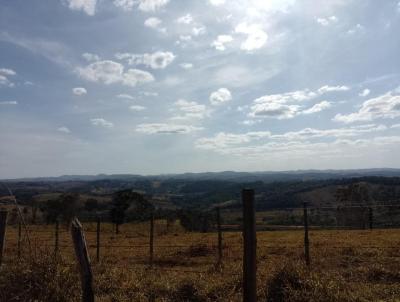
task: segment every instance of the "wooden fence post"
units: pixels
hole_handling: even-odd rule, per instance
[[[149,249],[149,262],[151,268],[153,266],[154,254],[154,214],[153,212],[151,213],[150,224]]]
[[[257,247],[256,238],[255,217],[255,213],[254,190],[250,189],[242,189],[243,215],[243,245],[244,243],[243,252],[243,302],[256,302],[256,245]]]
[[[220,208],[218,207],[216,208],[217,214],[217,222],[218,240],[218,260],[217,265],[220,267],[222,264],[223,249],[222,244],[222,234],[221,223]]]
[[[93,281],[91,265],[85,238],[82,228],[82,226],[77,218],[72,221],[71,228],[71,234],[73,242],[75,252],[79,267],[81,277],[82,297],[82,302],[94,302],[94,294],[92,284]]]
[[[0,266],[2,265],[3,255],[5,244],[6,226],[7,220],[7,216],[8,212],[4,210],[3,210],[1,211],[0,212]]]
[[[304,202],[303,207],[304,225],[304,245],[305,261],[307,266],[310,266],[310,262],[309,245],[309,241],[308,222],[308,211],[307,204],[308,203]]]
[[[97,217],[97,221],[96,236],[96,259],[98,263],[100,260],[100,230],[101,224],[100,217]]]
[[[21,247],[22,235],[21,237],[22,233],[22,227],[21,222],[19,219],[18,226],[18,249],[17,254],[18,252],[18,258],[22,257],[21,256]]]
[[[370,230],[373,230],[373,217],[374,219],[373,214],[373,208],[371,207],[369,207],[369,226]]]
[[[54,251],[54,255],[57,256],[59,251],[59,221],[57,217],[55,224],[55,242]]]

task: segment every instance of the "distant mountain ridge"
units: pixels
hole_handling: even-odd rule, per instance
[[[257,181],[272,182],[276,181],[311,180],[317,180],[360,177],[369,176],[394,177],[400,177],[400,169],[392,168],[375,168],[371,169],[360,169],[338,170],[328,169],[330,170],[304,170],[282,171],[239,172],[233,171],[209,172],[170,174],[150,175],[128,174],[108,174],[86,175],[65,175],[53,177],[47,177],[7,179],[1,181],[24,182],[55,182],[78,181],[116,180],[164,180],[168,179],[183,180],[220,180],[236,182],[250,182]]]

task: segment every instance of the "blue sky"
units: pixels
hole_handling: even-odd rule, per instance
[[[400,143],[400,1],[336,0],[323,1],[299,0],[244,1],[204,0],[191,1],[175,0],[0,0],[0,178],[73,174],[120,173],[150,174],[231,170],[245,171],[344,168],[400,167],[399,149]]]

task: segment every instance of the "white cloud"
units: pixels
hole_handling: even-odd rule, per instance
[[[208,110],[207,110],[206,106],[193,101],[189,101],[182,99],[177,100],[174,104],[177,109],[179,113],[180,114],[173,117],[172,116],[172,120],[183,120],[198,119],[202,119],[208,116],[209,114]]]
[[[213,47],[218,50],[223,51],[226,49],[225,44],[232,42],[233,40],[232,36],[228,35],[219,35],[216,40],[213,41],[211,45]]]
[[[388,128],[383,125],[368,124],[354,127],[331,129],[321,129],[307,128],[297,131],[288,132],[281,134],[274,134],[269,131],[256,131],[237,134],[220,132],[211,137],[206,137],[200,138],[195,141],[195,148],[214,151],[224,155],[228,154],[242,156],[255,157],[267,157],[271,159],[271,156],[279,155],[284,157],[288,155],[294,156],[299,155],[301,159],[305,156],[329,154],[343,157],[343,150],[350,148],[355,149],[373,146],[380,146],[400,143],[400,137],[389,137],[357,138],[368,134],[368,136],[386,131]],[[360,152],[352,153],[353,154],[360,155]]]
[[[209,2],[211,5],[218,6],[225,4],[226,0],[209,0]]]
[[[356,24],[354,27],[347,31],[347,34],[352,35],[359,33],[362,33],[364,30],[364,26],[363,26],[360,24]]]
[[[77,87],[72,89],[73,93],[74,94],[80,96],[87,94],[87,90],[85,88],[81,87]]]
[[[146,19],[144,23],[145,26],[152,28],[158,28],[160,24],[161,26],[162,20],[160,19],[155,17],[151,17],[147,19]]]
[[[67,134],[71,133],[70,129],[64,126],[60,127],[56,130],[63,133],[67,133]]]
[[[137,0],[114,0],[113,2],[116,7],[121,8],[126,11],[131,11],[136,4],[137,4]]]
[[[140,93],[143,94],[145,96],[155,97],[159,95],[158,94],[157,92],[153,92],[145,91]]]
[[[163,7],[169,3],[169,0],[139,0],[139,4],[138,8],[143,11],[148,12],[153,12],[158,10]]]
[[[392,119],[400,116],[400,95],[395,95],[392,91],[385,94],[375,98],[370,99],[364,102],[358,112],[353,113],[349,114],[337,114],[333,120],[338,122],[349,123],[361,121],[371,121],[376,119],[385,118],[390,118]]]
[[[102,118],[93,118],[89,121],[91,121],[92,125],[97,126],[108,128],[112,128],[114,125],[113,123]]]
[[[327,101],[323,101],[321,102],[316,104],[310,108],[302,111],[303,114],[311,114],[320,112],[331,107],[331,103]]]
[[[87,52],[82,54],[82,57],[89,62],[93,62],[101,60],[100,59],[100,58],[97,54],[89,53],[88,54]]]
[[[146,109],[146,107],[138,105],[133,105],[129,107],[130,110],[135,111],[142,111]]]
[[[101,82],[108,85],[114,83],[118,83],[129,86],[134,87],[139,84],[148,83],[154,81],[154,77],[149,72],[137,69],[129,69],[125,72],[123,65],[119,63],[108,60],[91,63],[87,67],[79,68],[75,69],[81,77],[87,80],[94,82]]]
[[[184,24],[191,24],[193,22],[193,18],[191,14],[189,13],[185,15],[180,17],[176,20],[177,23]]]
[[[16,105],[19,103],[16,101],[0,101],[0,105]]]
[[[14,70],[6,68],[0,68],[0,74],[7,76],[15,76],[16,74],[16,72]]]
[[[368,96],[370,94],[370,90],[368,89],[364,89],[363,91],[359,93],[359,96],[364,97]]]
[[[176,56],[171,52],[166,52],[159,51],[152,53],[137,54],[129,53],[116,53],[115,57],[120,60],[126,60],[129,65],[144,65],[150,67],[154,69],[163,69],[173,62]]]
[[[140,124],[136,127],[136,131],[141,133],[148,134],[187,134],[196,131],[202,130],[204,128],[187,125],[172,124],[162,123],[150,123],[148,124]]]
[[[2,85],[10,87],[14,87],[15,85],[14,83],[9,80],[8,76],[15,76],[16,74],[16,72],[14,70],[6,68],[0,68],[0,85]]]
[[[68,7],[72,10],[78,10],[82,11],[91,16],[93,16],[95,13],[96,8],[97,0],[65,0],[67,3]]]
[[[318,89],[318,91],[321,95],[322,94],[329,92],[336,92],[347,91],[351,89],[347,86],[331,86],[325,85]]]
[[[179,64],[180,68],[181,66],[182,68],[188,70],[186,69],[190,69],[193,68],[193,64],[191,63],[183,63]]]
[[[241,23],[236,26],[235,31],[237,33],[247,34],[247,38],[243,43],[242,41],[241,48],[243,50],[250,51],[254,50],[259,49],[265,45],[268,39],[268,36],[266,32],[262,29],[260,25],[254,24]]]
[[[349,90],[350,88],[346,86],[332,86],[324,85],[316,91],[312,91],[307,89],[279,94],[267,95],[260,97],[253,101],[253,104],[250,108],[249,116],[256,118],[257,117],[267,117],[281,119],[288,119],[300,114],[310,114],[319,112],[330,107],[331,103],[327,101],[323,101],[308,109],[304,109],[299,105],[297,103],[314,99],[327,93],[345,91]]]
[[[318,18],[316,19],[317,23],[318,23],[323,26],[328,26],[338,22],[338,20],[336,16],[329,16],[331,17],[323,18]]]
[[[232,100],[232,95],[230,91],[226,88],[220,88],[216,91],[212,92],[209,98],[210,103],[213,105],[219,105],[229,101]]]
[[[192,28],[192,33],[194,36],[198,36],[202,35],[206,33],[206,27],[202,25],[198,26],[196,26]]]
[[[113,3],[116,7],[123,9],[125,11],[130,11],[136,6],[137,6],[139,10],[147,12],[152,12],[156,11],[166,5],[169,1],[170,0],[114,0]]]
[[[128,94],[120,94],[116,96],[117,98],[128,99],[132,100],[136,99],[132,96]]]

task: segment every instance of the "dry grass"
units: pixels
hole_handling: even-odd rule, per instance
[[[155,248],[155,263],[153,269],[148,268],[148,224],[124,224],[119,235],[113,235],[111,225],[102,225],[101,247],[101,260],[98,264],[95,259],[95,224],[84,224],[93,265],[95,290],[98,301],[241,301],[241,280],[242,240],[240,232],[229,232],[224,234],[224,264],[222,269],[215,267],[217,235],[213,233],[185,233],[177,225],[167,233],[165,222],[158,221],[156,225]],[[312,266],[309,270],[303,263],[303,231],[293,231],[258,232],[258,301],[400,301],[400,230],[348,231],[343,230],[310,231]],[[8,229],[4,263],[0,273],[0,301],[79,301],[79,283],[69,233],[62,227],[60,237],[60,255],[55,265],[53,253],[54,226],[30,226],[30,236],[33,252],[29,258],[26,238],[23,243],[23,259],[16,259],[17,229],[11,225]]]

